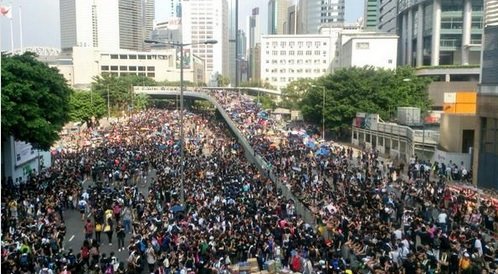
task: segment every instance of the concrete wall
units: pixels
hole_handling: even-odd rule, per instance
[[[477,91],[477,87],[478,83],[476,82],[433,82],[428,86],[428,91],[429,97],[432,102],[432,105],[438,107],[443,107],[444,101],[444,93],[447,92],[471,91]]]
[[[442,114],[440,124],[440,145],[445,151],[462,153],[462,134],[463,130],[474,130],[474,133],[478,130],[478,122],[479,120],[477,116],[473,115],[444,114]],[[474,135],[474,141],[475,139],[475,133]]]
[[[450,160],[454,163],[455,163],[460,167],[460,163],[463,162],[464,167],[468,170],[470,170],[472,166],[471,165],[471,154],[467,153],[456,153],[448,152],[436,149],[436,150],[431,160],[431,162],[435,162],[436,161],[439,163],[443,163],[447,166],[449,164]]]

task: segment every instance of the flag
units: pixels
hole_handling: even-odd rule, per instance
[[[10,19],[11,17],[12,19],[12,8],[9,6],[0,6],[0,11],[1,15],[6,17]]]

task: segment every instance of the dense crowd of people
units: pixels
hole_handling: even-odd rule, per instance
[[[491,273],[497,269],[498,247],[492,233],[498,230],[498,208],[489,197],[470,195],[466,189],[454,190],[443,175],[436,180],[421,171],[418,159],[402,169],[380,158],[375,151],[361,151],[355,154],[352,149],[335,144],[319,143],[317,137],[292,124],[280,129],[270,116],[247,96],[221,91],[209,91],[227,112],[254,149],[268,164],[264,173],[245,159],[242,147],[231,135],[223,121],[216,120],[210,111],[185,112],[185,163],[181,166],[178,111],[151,109],[134,115],[128,119],[101,130],[96,138],[95,129],[83,130],[79,136],[87,145],[73,152],[61,151],[53,155],[53,164],[17,187],[4,180],[2,189],[13,189],[2,196],[2,273],[213,273],[236,272],[235,264],[256,257],[259,269],[314,273]],[[64,250],[65,233],[64,214],[77,214],[81,214],[85,237],[79,250]],[[292,191],[297,200],[287,199],[267,176],[271,172]],[[306,223],[294,207],[296,202],[303,203],[316,218],[318,224]],[[114,253],[103,254],[102,245],[115,246]],[[119,260],[117,254],[127,253],[127,260]],[[81,185],[83,180],[92,181],[92,185]]]

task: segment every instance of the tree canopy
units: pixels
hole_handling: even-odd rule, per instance
[[[103,75],[95,77],[91,88],[93,92],[100,95],[106,102],[109,97],[109,105],[115,110],[127,111],[132,105],[133,86],[156,86],[157,84],[155,80],[144,76],[130,75],[125,76]]]
[[[95,94],[91,91],[75,91],[70,98],[70,115],[71,121],[80,122],[85,122],[87,123],[91,121],[93,116],[97,120],[101,118],[106,114],[107,110],[106,102],[99,94]]]
[[[286,87],[282,89],[282,101],[280,104],[281,107],[288,108],[294,110],[298,110],[300,107],[300,103],[305,93],[311,89],[314,84],[314,80],[310,78],[302,78],[297,80],[290,82]]]
[[[48,149],[59,138],[58,134],[63,127],[65,123],[69,121],[69,102],[72,91],[56,68],[52,68],[36,59],[33,53],[27,52],[21,55],[2,55],[1,72],[2,87],[1,98],[2,113],[1,126],[2,136],[12,136],[17,140],[28,142],[39,149]]]
[[[420,108],[423,113],[431,106],[426,89],[431,79],[415,76],[414,69],[410,67],[400,67],[395,70],[386,70],[369,67],[360,68],[356,67],[338,70],[334,73],[322,77],[316,80],[305,94],[300,104],[301,109],[304,119],[319,124],[324,113],[326,128],[336,132],[348,130],[357,112],[378,113],[382,119],[389,120],[395,112],[397,107],[411,106]],[[324,104],[324,110],[322,113],[322,104]],[[323,94],[325,92],[325,101]]]

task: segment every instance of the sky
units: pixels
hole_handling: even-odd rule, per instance
[[[19,12],[21,9],[22,23],[22,41],[23,47],[36,46],[51,47],[60,48],[59,4],[59,0],[0,0],[0,5],[5,6],[12,6],[12,21],[14,48],[20,48],[21,42]],[[266,18],[268,0],[239,0],[239,27],[245,29],[248,15],[250,15],[252,8],[259,7],[262,18]],[[363,16],[364,4],[364,0],[346,0],[346,22],[355,22],[359,17]],[[11,20],[1,15],[0,21],[1,29],[1,50],[11,50]],[[160,21],[167,18],[166,7],[168,0],[155,0],[156,4],[156,20]],[[262,19],[263,24],[267,21]],[[97,0],[101,2],[106,0]],[[264,25],[262,29],[266,29]]]

